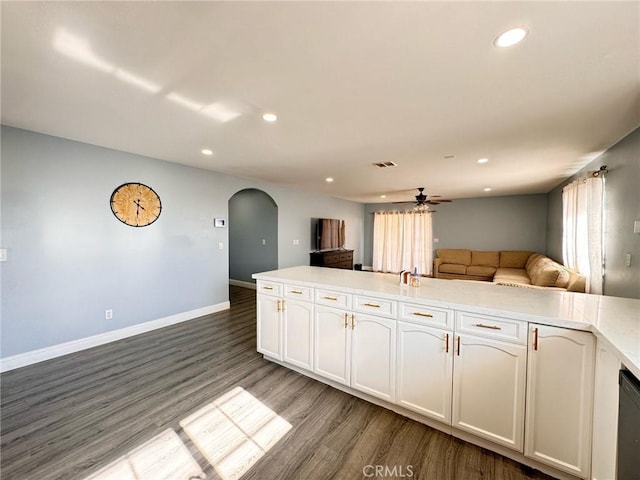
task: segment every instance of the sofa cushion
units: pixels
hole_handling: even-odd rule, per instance
[[[533,253],[527,260],[525,265],[524,268],[528,270],[533,263],[543,258],[548,258],[543,255],[539,253]]]
[[[495,283],[521,283],[526,285],[531,284],[531,282],[525,270],[524,269],[510,268],[498,268],[494,276],[493,281]]]
[[[495,251],[471,251],[471,261],[470,265],[486,266],[493,267],[498,267],[499,263],[499,252]]]
[[[499,251],[499,267],[504,268],[518,268],[523,269],[528,259],[532,254],[534,252],[522,251]]]
[[[469,275],[481,276],[483,277],[492,278],[496,271],[496,267],[492,266],[474,265],[469,265],[466,270],[466,274]]]
[[[576,292],[585,293],[586,287],[586,277],[570,270],[566,269],[569,274],[569,278],[566,289],[571,292]]]
[[[471,251],[467,249],[437,249],[437,256],[441,258],[442,264],[446,264],[471,265]]]
[[[466,272],[467,267],[464,265],[445,263],[444,263],[440,265],[438,269],[440,273],[465,274]]]
[[[530,263],[529,263],[527,271],[533,285],[549,287],[555,287],[566,288],[570,277],[569,273],[563,266],[544,256],[541,256]]]

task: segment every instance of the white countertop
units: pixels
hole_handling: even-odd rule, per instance
[[[507,315],[514,319],[561,327],[591,331],[617,355],[619,359],[636,377],[640,378],[640,300],[551,290],[531,289],[497,285],[486,282],[447,280],[421,277],[421,286],[417,288],[399,284],[399,275],[305,266],[300,266],[254,274],[253,279],[294,283],[298,285],[336,287],[348,293],[361,294],[375,293],[378,297],[495,315]]]

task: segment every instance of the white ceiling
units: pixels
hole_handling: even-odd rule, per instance
[[[226,173],[263,180],[362,202],[377,202],[410,199],[416,186],[452,198],[546,192],[640,125],[640,2],[119,2],[2,2],[2,120],[4,124]],[[499,49],[492,44],[498,34],[520,24],[531,30],[524,42],[508,49]],[[395,161],[397,167],[381,169],[371,166],[373,162]],[[269,125],[260,116],[270,110],[280,118]],[[209,158],[199,152],[206,146],[216,152]],[[477,165],[479,157],[489,157],[489,164]]]

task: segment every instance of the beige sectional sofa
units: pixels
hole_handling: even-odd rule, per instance
[[[434,277],[439,278],[489,281],[497,284],[535,288],[550,288],[578,292],[585,292],[585,278],[547,257],[539,253],[524,251],[476,251],[464,249],[438,249],[436,258],[434,262]]]

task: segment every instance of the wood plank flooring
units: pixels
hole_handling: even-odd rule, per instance
[[[243,475],[243,480],[310,479],[359,479],[376,472],[369,465],[388,466],[386,473],[372,478],[406,478],[444,480],[507,479],[511,480],[552,478],[503,457],[459,440],[264,360],[255,350],[255,291],[231,286],[230,310],[1,374],[1,412],[0,473],[2,480],[32,480],[83,479],[170,427],[177,432],[209,479],[221,478],[180,427],[180,421],[238,385],[291,424],[292,428]]]

